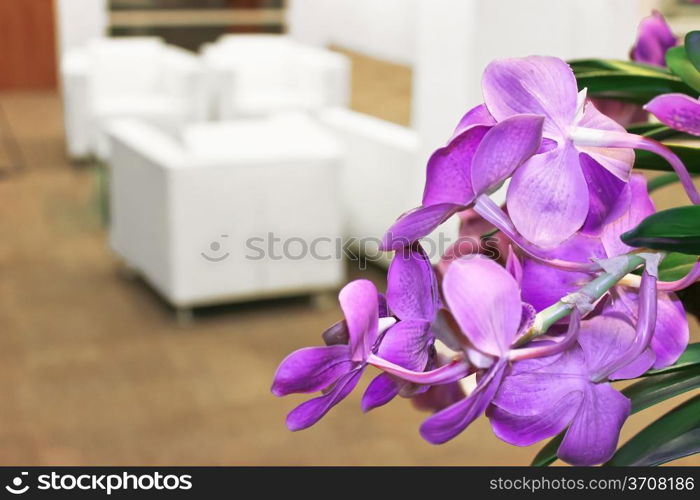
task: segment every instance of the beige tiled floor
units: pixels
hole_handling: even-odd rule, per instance
[[[359,408],[359,391],[330,413],[319,425],[300,433],[289,433],[283,425],[285,413],[303,398],[276,399],[268,393],[275,366],[290,350],[319,342],[319,332],[338,317],[339,310],[316,311],[303,299],[220,308],[201,312],[191,328],[177,328],[170,311],[144,284],[119,276],[117,263],[111,256],[95,209],[93,169],[68,164],[63,155],[60,101],[54,93],[33,94],[0,94],[0,98],[28,164],[23,172],[0,180],[0,459],[0,464],[326,464],[415,464],[490,465],[527,464],[539,447],[515,448],[494,438],[484,418],[450,444],[432,447],[421,440],[416,431],[423,417],[402,400],[363,416]],[[622,434],[625,439],[687,395],[631,418]],[[381,284],[383,276],[372,269],[363,274]],[[408,119],[400,110],[393,115],[398,122]],[[682,460],[686,464],[700,464],[698,457]],[[678,197],[669,190],[666,203]]]

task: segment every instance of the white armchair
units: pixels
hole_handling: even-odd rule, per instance
[[[61,67],[64,97],[66,136],[69,155],[75,159],[93,155],[105,160],[108,154],[108,143],[104,134],[105,127],[111,119],[121,117],[137,117],[148,121],[174,134],[188,121],[204,119],[206,114],[203,74],[197,57],[182,49],[165,44],[159,38],[141,37],[127,38],[109,38],[94,40],[82,48],[69,50],[63,57]]]
[[[314,111],[329,106],[348,106],[350,93],[350,62],[345,56],[325,49],[304,45],[282,35],[226,35],[218,41],[203,48],[202,53],[207,70],[212,116],[219,119],[230,119],[249,116],[259,116],[286,110]]]
[[[344,265],[341,257],[335,254],[336,239],[341,238],[341,218],[337,190],[339,151],[334,139],[309,118],[297,114],[264,119],[195,125],[185,128],[181,142],[143,121],[126,119],[113,122],[108,130],[111,141],[111,217],[110,242],[113,249],[132,268],[145,277],[163,297],[179,309],[199,305],[302,293],[314,293],[338,288],[344,280]]]

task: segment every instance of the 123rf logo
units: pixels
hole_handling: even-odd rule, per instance
[[[74,490],[91,491],[101,491],[110,496],[114,491],[125,490],[137,491],[158,490],[170,491],[175,490],[190,490],[192,486],[192,475],[178,475],[170,474],[164,475],[158,472],[145,474],[132,474],[125,472],[118,474],[61,474],[54,472],[50,474],[38,475],[36,489],[46,491]],[[21,475],[13,478],[10,484],[5,486],[6,490],[15,495],[25,494],[30,488],[28,481],[28,472],[21,472]]]

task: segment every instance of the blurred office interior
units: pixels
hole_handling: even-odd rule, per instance
[[[290,245],[281,259],[270,258],[269,235],[300,244],[318,239],[377,238],[402,211],[419,204],[427,155],[446,141],[463,112],[480,102],[480,73],[492,58],[545,54],[566,58],[591,57],[627,58],[640,20],[657,8],[680,35],[700,23],[700,6],[684,0],[183,0],[1,0],[0,5],[0,358],[0,465],[526,465],[541,445],[518,449],[496,439],[484,418],[456,439],[437,448],[424,442],[416,431],[424,416],[403,399],[362,416],[357,392],[310,430],[291,434],[284,426],[284,416],[301,398],[276,399],[268,390],[277,364],[291,350],[320,343],[320,333],[340,317],[334,294],[350,278],[365,277],[384,287],[385,269],[382,258],[367,265],[327,250],[331,258],[321,260]],[[684,399],[684,395],[630,418],[623,431],[623,440]],[[678,187],[670,186],[655,192],[657,208],[669,208],[683,200]],[[261,240],[261,258],[252,258],[250,243]],[[691,317],[693,340],[700,341],[700,327]],[[700,466],[697,455],[677,462]],[[366,252],[376,256],[376,244],[368,240]],[[448,224],[441,231],[452,235],[457,226]]]

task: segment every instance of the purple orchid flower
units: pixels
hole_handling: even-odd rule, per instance
[[[604,136],[611,132],[624,133],[624,128],[598,111],[585,97],[585,91],[579,93],[573,71],[564,61],[551,57],[532,56],[521,59],[509,59],[494,61],[485,70],[483,80],[485,104],[493,117],[499,122],[517,114],[531,114],[544,116],[543,137],[556,143],[556,147],[530,158],[514,173],[507,195],[508,211],[517,230],[529,241],[543,247],[550,247],[561,243],[583,227],[584,231],[599,232],[607,208],[613,204],[629,177],[634,159],[634,151],[628,148],[615,149],[577,144],[574,140],[574,132],[579,128],[594,130]],[[605,185],[605,190],[595,189]]]
[[[677,45],[678,41],[660,12],[653,10],[652,15],[643,19],[640,24],[638,30],[638,37],[636,43],[631,52],[631,58],[635,61],[652,65],[666,67],[665,56],[667,50]]]
[[[406,369],[414,371],[423,371],[430,368],[432,349],[434,338],[431,327],[436,318],[439,305],[437,281],[429,259],[418,243],[409,247],[405,247],[397,251],[389,268],[387,283],[387,303],[390,311],[399,321],[386,331],[376,351],[376,356]],[[381,373],[370,382],[362,398],[362,410],[365,412],[387,403],[400,394],[411,396],[427,390],[430,386],[417,386],[403,381],[388,373]]]
[[[700,100],[694,98],[684,94],[665,94],[654,98],[649,103],[644,106],[644,109],[650,112],[660,121],[671,128],[697,136],[700,136]]]
[[[487,408],[499,387],[509,363],[516,359],[552,355],[569,347],[575,339],[576,327],[572,326],[566,336],[557,342],[544,341],[541,345],[512,350],[512,344],[521,332],[530,326],[529,321],[522,318],[529,318],[531,307],[523,304],[516,279],[507,271],[496,263],[480,255],[454,261],[448,269],[443,282],[443,292],[448,306],[471,348],[468,354],[472,361],[484,366],[477,372],[477,385],[470,395],[429,417],[420,428],[421,435],[429,442],[437,444],[450,440],[461,432]]]
[[[630,179],[625,191],[611,211],[613,220],[606,223],[599,238],[579,234],[548,253],[550,257],[576,261],[601,260],[623,255],[633,250],[620,240],[620,234],[634,227],[655,210],[646,188],[646,181],[643,176],[634,174]],[[676,295],[667,291],[659,291],[655,294],[657,302],[657,312],[650,344],[652,350],[655,355],[654,368],[662,368],[675,362],[685,349],[689,341],[689,327],[683,306]],[[583,284],[592,279],[592,275],[587,273],[563,271],[530,259],[523,261],[522,293],[523,299],[534,306],[537,311],[541,310],[580,288]],[[625,286],[619,286],[612,289],[606,301],[601,304],[604,314],[620,314],[638,322],[639,291]]]
[[[343,325],[332,328],[332,334],[326,334],[326,339],[331,339],[332,345],[304,348],[293,352],[282,361],[275,374],[271,390],[274,395],[282,396],[294,393],[310,393],[323,390],[324,394],[301,404],[290,412],[286,422],[289,429],[294,431],[304,429],[314,424],[352,391],[358,382],[367,364],[367,359],[375,348],[381,332],[396,321],[392,318],[384,318],[380,327],[378,292],[375,286],[367,280],[356,280],[346,285],[339,294],[339,301],[344,314],[348,337],[348,343],[333,343],[342,335]]]
[[[486,193],[500,185],[516,168],[537,151],[541,143],[541,133],[542,117],[525,114],[511,117],[497,124],[483,105],[470,110],[461,120],[448,144],[434,152],[428,162],[425,189],[421,206],[401,216],[384,236],[382,248],[394,250],[406,246],[427,235],[452,215],[467,208],[479,194]]]
[[[648,370],[654,362],[654,355],[646,345],[653,332],[653,319],[656,313],[655,278],[646,271],[642,280],[639,316],[636,327],[624,316],[613,314],[598,315],[581,323],[577,345],[560,355],[515,363],[494,397],[488,413],[494,432],[504,441],[520,446],[526,446],[555,435],[567,429],[557,454],[562,459],[574,465],[592,465],[607,461],[615,451],[621,427],[630,413],[631,401],[610,386],[609,380],[638,377]]]
[[[292,430],[301,430],[314,424],[352,391],[372,357],[395,365],[406,371],[421,372],[428,368],[434,338],[430,327],[437,314],[439,300],[436,278],[428,257],[417,243],[396,253],[389,271],[386,298],[379,294],[373,284],[366,280],[357,280],[346,285],[340,293],[339,300],[345,319],[333,325],[322,334],[326,346],[301,349],[289,355],[279,366],[273,381],[272,391],[276,396],[323,391],[323,395],[303,403],[288,414],[287,425]],[[387,403],[403,391],[408,395],[428,389],[413,387],[387,373],[381,373],[369,384],[362,398],[362,410],[366,411]]]

